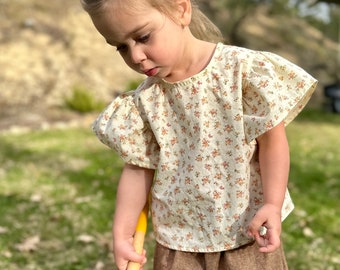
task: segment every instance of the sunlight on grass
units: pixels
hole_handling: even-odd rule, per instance
[[[67,130],[38,131],[17,135],[0,135],[0,217],[0,269],[16,270],[20,269],[49,270],[89,269],[94,270],[113,269],[113,257],[111,251],[111,226],[117,181],[123,164],[114,153],[100,143],[89,129],[71,129]],[[283,242],[290,268],[296,270],[331,270],[340,269],[340,211],[339,206],[340,188],[339,184],[340,174],[339,138],[340,134],[340,117],[335,115],[323,115],[316,112],[306,112],[287,128],[291,152],[290,191],[296,206],[295,210],[284,223],[283,234]],[[154,238],[150,228],[146,239],[146,245],[149,260],[145,270],[152,270]]]
[[[113,154],[100,144],[89,130],[68,130],[66,131],[36,132],[13,136],[0,136],[0,143],[2,151],[0,158],[1,165],[0,182],[0,249],[0,269],[95,269],[96,265],[104,265],[109,269],[113,267],[113,259],[110,251],[111,239],[111,223],[114,205],[115,183],[122,164]],[[32,245],[32,239],[38,239],[36,244]],[[83,239],[90,239],[87,243]]]

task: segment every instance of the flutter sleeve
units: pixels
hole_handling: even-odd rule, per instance
[[[152,132],[148,123],[142,119],[141,115],[136,106],[135,99],[135,91],[130,91],[132,92],[125,93],[115,99],[99,116],[93,124],[93,129],[100,141],[117,152],[124,162],[146,168],[152,169],[156,169],[157,167],[159,156],[159,147]]]
[[[285,59],[277,55],[266,52],[256,52],[250,57],[252,61],[245,61],[248,63],[245,67],[243,74],[242,100],[243,104],[244,124],[246,140],[250,142],[283,121],[287,125],[298,115],[309,100],[317,85],[317,80],[315,79],[302,69]]]

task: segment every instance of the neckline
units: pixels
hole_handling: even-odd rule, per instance
[[[173,87],[174,86],[178,86],[185,85],[192,82],[192,80],[194,80],[202,76],[202,74],[203,74],[213,66],[216,60],[216,59],[221,47],[223,46],[223,44],[219,42],[220,43],[217,43],[210,59],[209,63],[199,72],[187,78],[175,82],[171,82],[167,81],[164,79],[159,79],[162,85],[167,86]]]

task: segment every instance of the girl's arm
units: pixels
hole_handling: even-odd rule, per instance
[[[148,199],[148,195],[152,184],[154,174],[154,170],[147,169],[138,167],[134,165],[126,164],[124,168],[119,182],[117,194],[115,214],[113,226],[113,236],[115,261],[118,269],[126,269],[128,262],[132,261],[144,264],[146,260],[145,255],[140,255],[135,252],[132,244],[136,226],[139,215]]]
[[[249,227],[249,234],[254,237],[260,246],[260,252],[271,252],[277,249],[280,245],[281,223],[281,212],[287,186],[288,180],[290,162],[288,142],[286,136],[284,124],[280,122],[280,124],[257,138],[259,146],[259,158],[263,191],[264,197],[264,205],[259,210],[252,221]],[[267,231],[265,235],[260,235],[260,228],[262,225],[266,227]]]

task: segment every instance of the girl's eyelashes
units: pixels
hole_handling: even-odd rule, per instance
[[[118,45],[116,46],[116,50],[119,52],[121,52],[125,50],[126,50],[127,46],[123,44],[122,45]]]
[[[145,34],[147,35],[143,35],[138,38],[137,41],[141,43],[147,43],[145,42],[149,41],[150,37],[150,34]]]
[[[148,42],[150,40],[150,36],[152,35],[149,34],[145,34],[147,35],[143,35],[135,39],[136,42],[144,44]],[[121,45],[117,45],[116,48],[117,51],[120,52],[127,50],[127,45],[123,44],[119,44]]]

